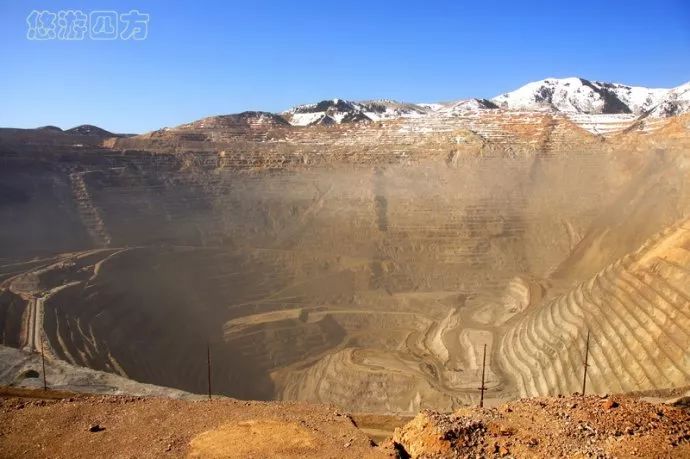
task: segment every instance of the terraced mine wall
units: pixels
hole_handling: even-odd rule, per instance
[[[383,151],[340,146],[330,162],[323,144],[277,146],[273,135],[231,148],[205,144],[162,143],[163,148],[138,138],[118,140],[119,149],[91,145],[5,146],[0,159],[0,258],[0,337],[5,345],[34,348],[43,336],[50,357],[148,382],[201,393],[206,390],[206,344],[212,347],[215,391],[231,396],[256,399],[295,399],[334,403],[359,411],[412,412],[424,407],[445,409],[477,402],[483,344],[489,348],[487,379],[489,400],[548,393],[569,393],[579,389],[581,353],[587,328],[593,333],[591,390],[610,392],[669,388],[689,384],[687,223],[690,200],[687,155],[663,150],[636,151],[586,148],[560,153],[551,149],[516,153],[474,144],[460,151],[441,140],[416,142]]]

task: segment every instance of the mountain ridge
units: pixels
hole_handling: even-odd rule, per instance
[[[651,88],[590,80],[578,77],[548,78],[528,83],[513,91],[501,94],[490,99],[474,98],[457,100],[446,103],[408,103],[388,99],[353,101],[339,98],[295,106],[279,114],[294,126],[327,125],[354,122],[372,122],[400,118],[432,116],[451,116],[461,113],[486,110],[531,111],[558,113],[577,115],[633,115],[638,117],[649,116],[656,118],[664,118],[690,112],[690,82],[673,88]]]
[[[550,78],[530,82],[512,91],[500,94],[492,98],[471,98],[435,103],[413,103],[388,99],[352,100],[337,98],[297,105],[281,112],[249,110],[238,113],[213,115],[172,127],[164,127],[159,130],[213,127],[219,128],[264,125],[305,127],[309,126],[383,122],[391,120],[410,118],[443,118],[478,114],[482,112],[529,112],[560,114],[570,117],[582,117],[606,115],[624,117],[633,122],[647,118],[660,119],[690,113],[690,81],[673,88],[651,88],[591,80],[578,77]],[[129,136],[133,134],[116,134],[93,125],[83,125],[65,130],[52,126],[44,126],[36,129],[52,132],[94,137],[108,137]],[[600,132],[582,126],[596,134]]]
[[[573,112],[583,114],[615,114],[628,113],[640,115],[658,105],[672,89],[651,88],[631,86],[618,83],[592,81],[577,77],[568,78],[549,78],[529,83],[513,91],[496,96],[491,100],[503,108],[537,110],[552,109],[559,112]]]

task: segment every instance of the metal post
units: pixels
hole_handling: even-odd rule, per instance
[[[208,390],[208,397],[210,401],[212,398],[211,375],[211,367],[210,348],[210,344],[207,343],[207,368]]]
[[[589,345],[590,339],[590,334],[589,329],[587,333],[586,344],[585,354],[584,367],[584,373],[582,387],[582,391],[581,393],[583,397],[585,394],[586,386],[587,370],[589,365],[588,362]]]
[[[41,353],[42,367],[43,377],[43,381],[44,391],[48,391],[47,390],[46,371],[45,366],[44,350],[42,333],[39,333],[40,339]]]
[[[481,392],[480,399],[479,407],[481,408],[483,407],[484,399],[484,392],[486,388],[485,385],[485,374],[486,354],[486,350],[487,346],[488,345],[484,344],[483,351],[483,363],[482,368],[481,387],[479,388]]]

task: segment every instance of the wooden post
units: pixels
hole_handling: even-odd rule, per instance
[[[582,391],[581,393],[583,397],[585,394],[586,386],[587,370],[589,365],[588,362],[589,345],[590,339],[590,334],[589,329],[587,333],[586,344],[585,354],[584,365],[584,371],[582,387]]]
[[[45,366],[44,350],[42,333],[39,333],[40,338],[41,356],[42,363],[43,381],[44,391],[48,391],[47,390],[46,371]]]
[[[207,343],[207,368],[208,390],[208,397],[210,401],[212,399],[211,372],[211,366],[210,349],[210,345],[211,344]]]
[[[481,408],[483,407],[484,399],[484,392],[486,388],[485,385],[485,372],[486,356],[486,352],[487,346],[488,345],[484,344],[483,351],[483,363],[482,368],[481,387],[479,388],[481,392],[480,393],[480,400],[479,407]]]

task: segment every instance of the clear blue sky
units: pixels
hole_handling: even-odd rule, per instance
[[[690,3],[686,0],[660,0],[496,1],[272,0],[213,1],[135,0],[0,0],[0,126],[29,127],[52,124],[65,128],[89,122],[118,132],[140,132],[187,122],[205,116],[251,110],[281,111],[296,104],[336,97],[354,99],[389,98],[414,102],[443,101],[471,97],[490,97],[515,88],[527,82],[548,77],[580,76],[592,79],[656,87],[672,87],[690,80]],[[81,42],[27,40],[26,16],[34,9],[116,10],[125,13],[131,8],[150,13],[149,37],[143,42],[85,40]]]

